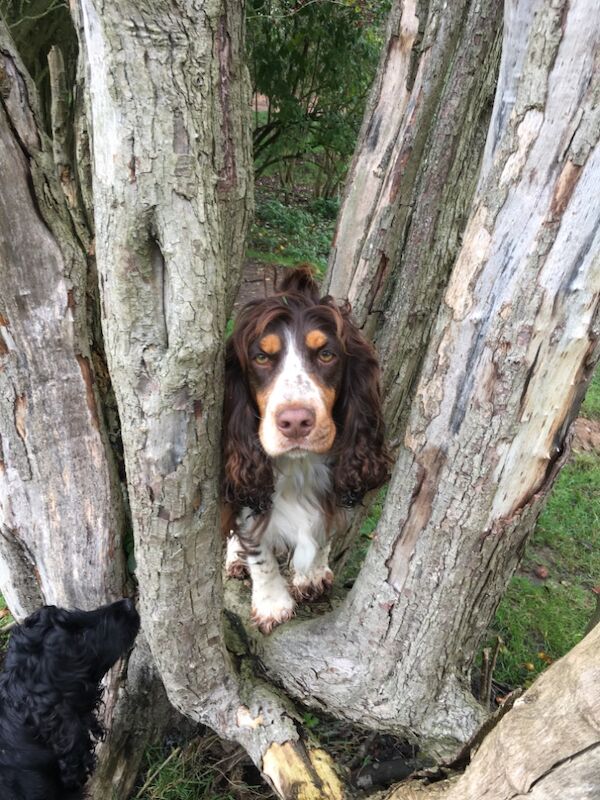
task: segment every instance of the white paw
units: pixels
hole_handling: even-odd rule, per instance
[[[230,536],[227,541],[227,546],[225,563],[226,573],[228,577],[239,579],[245,578],[249,575],[247,564],[239,540],[237,536]]]
[[[333,573],[329,567],[317,567],[309,571],[308,574],[295,574],[292,583],[292,595],[299,601],[313,601],[318,599],[329,592],[333,585],[334,577]]]
[[[280,586],[277,591],[261,592],[253,591],[251,620],[263,634],[269,634],[274,627],[285,622],[294,616],[295,602],[285,586]]]

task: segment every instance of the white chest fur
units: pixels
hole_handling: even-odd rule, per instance
[[[293,613],[295,603],[277,563],[276,554],[291,553],[292,591],[296,599],[314,599],[332,586],[333,578],[328,562],[329,546],[327,542],[326,521],[321,501],[332,489],[332,473],[325,456],[308,453],[296,456],[286,455],[274,460],[275,488],[270,516],[258,543],[257,552],[248,555],[247,562],[251,574],[253,618],[263,632],[269,632],[273,626],[289,618]],[[241,537],[257,524],[248,509],[244,509],[239,520]],[[240,555],[236,552],[239,545],[231,538],[228,548],[228,563],[233,564]]]
[[[288,549],[293,552],[293,563],[296,571],[306,572],[314,560],[317,550],[326,544],[325,520],[320,501],[331,488],[331,471],[321,456],[308,454],[302,457],[282,457],[275,463],[275,490],[273,500],[271,517],[265,535],[265,543],[277,551]]]

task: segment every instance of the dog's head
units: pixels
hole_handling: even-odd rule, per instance
[[[351,321],[349,305],[339,305],[330,297],[321,298],[309,267],[302,267],[290,272],[275,296],[250,303],[241,310],[227,346],[224,436],[225,500],[233,505],[246,505],[261,513],[268,508],[273,488],[271,459],[284,455],[299,457],[307,453],[331,454],[338,503],[352,505],[361,500],[366,491],[381,485],[387,477],[388,457],[385,449],[378,364],[374,351]]]
[[[92,611],[68,611],[52,606],[43,607],[31,615],[13,631],[0,681],[3,703],[14,716],[19,716],[22,730],[30,730],[30,739],[53,752],[65,787],[82,786],[94,765],[93,742],[102,736],[103,731],[94,713],[101,698],[100,682],[103,676],[132,646],[139,629],[139,617],[131,600],[125,599]]]
[[[13,631],[5,663],[5,672],[13,672],[26,680],[28,675],[45,675],[45,682],[58,690],[71,693],[81,684],[98,684],[104,675],[132,646],[139,629],[139,616],[132,601],[125,599],[91,611],[74,610],[70,611],[53,606],[46,606],[33,613]]]

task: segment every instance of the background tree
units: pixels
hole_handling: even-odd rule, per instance
[[[255,102],[254,150],[257,177],[276,166],[286,188],[293,188],[295,172],[311,166],[316,174],[314,189],[316,196],[330,197],[337,189],[354,146],[373,72],[381,47],[381,29],[389,9],[389,2],[373,2],[369,0],[345,0],[339,3],[280,0],[252,0],[248,8],[249,63]],[[260,101],[266,101],[266,110],[259,110]]]
[[[3,399],[2,586],[19,616],[46,599],[88,605],[125,589],[124,543],[130,519],[144,632],[170,702],[185,715],[240,743],[282,797],[339,797],[344,793],[326,754],[304,738],[290,697],[343,719],[405,736],[438,760],[453,759],[478,730],[488,712],[472,695],[468,676],[476,649],[568,448],[568,429],[598,357],[598,182],[597,23],[591,0],[515,2],[507,6],[499,84],[484,153],[484,138],[499,54],[500,2],[420,5],[404,0],[393,4],[383,53],[351,172],[327,282],[336,296],[348,294],[382,350],[389,420],[399,453],[378,533],[353,588],[331,613],[287,624],[267,639],[248,626],[248,594],[228,584],[226,625],[222,623],[217,487],[223,338],[251,202],[248,82],[240,58],[243,39],[239,5],[223,1],[206,7],[158,0],[109,7],[82,0],[76,14],[91,147],[95,241],[82,225],[90,192],[83,160],[85,119],[76,118],[70,180],[57,181],[33,88],[7,34],[2,30],[2,177],[19,191],[2,193]],[[98,779],[124,796],[127,784],[114,737]],[[130,717],[114,709],[123,737]],[[100,300],[102,339],[94,322]]]

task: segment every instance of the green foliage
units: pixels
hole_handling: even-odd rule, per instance
[[[290,266],[300,262],[308,262],[314,264],[322,273],[325,269],[334,229],[338,203],[334,200],[319,199],[290,206],[283,203],[272,194],[264,191],[257,193],[257,202],[256,217],[250,236],[248,257],[270,263],[276,263]]]
[[[0,16],[6,21],[17,48],[29,73],[36,84],[40,97],[42,111],[48,132],[50,132],[50,83],[47,57],[52,45],[61,48],[64,59],[68,86],[72,86],[75,76],[77,53],[77,40],[67,0],[0,0]]]
[[[592,587],[600,583],[600,456],[578,455],[564,468],[557,481],[527,549],[519,574],[513,578],[497,612],[490,635],[500,635],[504,643],[498,658],[495,679],[510,686],[528,685],[553,660],[563,655],[581,639],[595,606]],[[542,580],[535,575],[538,567],[547,568],[548,577]]]
[[[281,174],[284,184],[290,185],[290,170],[299,159],[308,164],[316,183],[316,193],[330,197],[335,191],[354,147],[364,108],[365,99],[376,70],[382,42],[382,28],[390,6],[389,0],[267,0],[250,0],[247,17],[248,23],[249,62],[254,92],[267,98],[269,110],[256,112],[254,136],[256,167],[259,175],[275,165],[288,164]]]
[[[244,766],[246,758],[240,751],[225,753],[221,742],[213,735],[205,735],[194,740],[185,746],[176,748],[166,755],[162,748],[154,748],[147,751],[145,769],[147,777],[143,786],[132,796],[131,800],[261,800],[261,798],[272,798],[273,794],[262,784],[254,787],[245,782]]]
[[[590,419],[600,420],[600,370],[597,370],[588,388],[581,410],[582,415]]]

